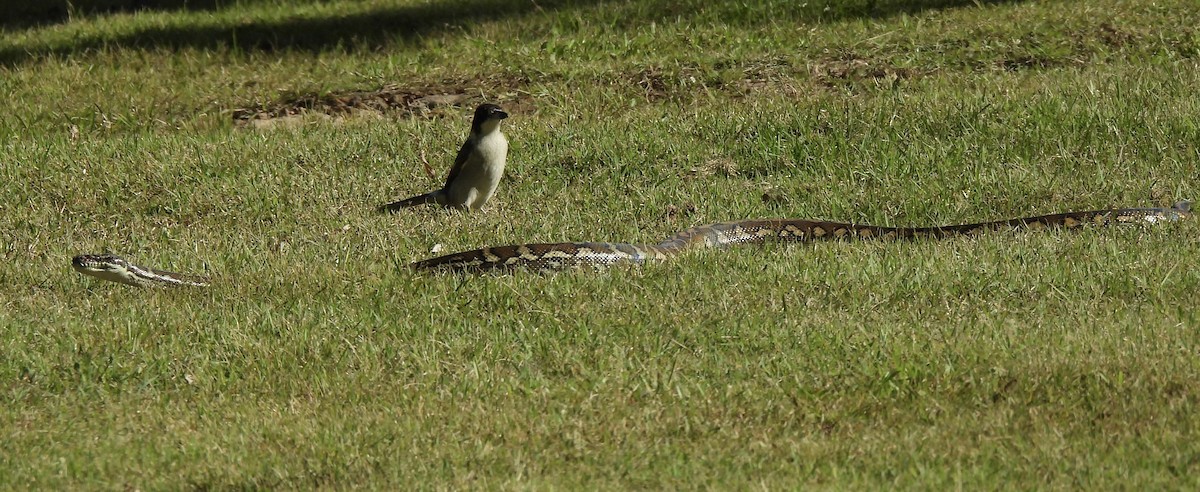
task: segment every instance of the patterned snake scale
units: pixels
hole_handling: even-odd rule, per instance
[[[1075,228],[1088,224],[1149,224],[1182,220],[1193,215],[1190,202],[1181,202],[1170,208],[1131,208],[1064,213],[969,224],[925,227],[888,227],[799,219],[766,219],[719,223],[691,228],[657,244],[641,244],[578,242],[527,244],[491,247],[456,253],[417,262],[409,265],[416,270],[442,270],[466,272],[502,271],[515,269],[556,270],[578,267],[602,267],[623,263],[635,264],[668,259],[688,250],[772,241],[810,241],[826,239],[936,239],[1003,229]],[[73,257],[72,264],[77,271],[100,279],[142,287],[209,286],[209,278],[138,266],[119,256],[108,254],[86,254]]]
[[[154,269],[135,265],[118,256],[109,254],[85,254],[76,256],[72,260],[72,267],[79,272],[105,280],[141,287],[170,287],[181,286],[206,287],[210,285],[209,279],[205,277]]]
[[[720,248],[734,245],[775,241],[795,241],[802,242],[830,239],[936,239],[1006,229],[1076,228],[1084,225],[1141,224],[1176,221],[1192,216],[1191,202],[1180,202],[1170,208],[1127,208],[1063,213],[968,224],[924,227],[889,227],[799,219],[763,219],[718,223],[690,228],[658,244],[637,244],[590,242],[573,242],[526,244],[488,247],[446,255],[413,263],[411,267],[417,270],[443,270],[469,272],[499,271],[517,269],[558,270],[576,267],[602,267],[623,263],[641,263],[668,259],[688,250],[704,248]]]

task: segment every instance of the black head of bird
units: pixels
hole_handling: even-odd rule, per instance
[[[494,125],[485,125],[485,123],[493,122],[497,125],[499,121],[508,117],[508,115],[503,109],[496,105],[492,104],[482,104],[476,108],[472,124],[472,129],[476,134],[486,129],[496,128]]]

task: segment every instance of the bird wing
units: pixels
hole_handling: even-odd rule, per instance
[[[474,149],[474,146],[470,138],[463,143],[456,157],[455,162],[448,175],[445,183],[444,188],[448,188],[452,182],[456,179],[467,160]]]

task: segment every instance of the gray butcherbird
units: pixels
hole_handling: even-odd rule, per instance
[[[506,138],[499,130],[501,121],[509,116],[498,105],[484,104],[476,107],[469,136],[460,149],[450,172],[443,187],[438,190],[380,206],[379,211],[394,211],[418,205],[431,203],[475,211],[481,209],[494,193],[504,171],[508,145]]]

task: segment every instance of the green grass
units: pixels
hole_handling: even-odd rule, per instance
[[[1142,488],[1196,488],[1199,474],[1200,224],[982,236],[934,242],[771,245],[691,254],[647,268],[481,277],[417,274],[404,268],[440,243],[448,251],[529,241],[584,240],[654,242],[694,224],[781,215],[900,226],[953,223],[1114,206],[1151,206],[1200,196],[1200,6],[1192,2],[920,2],[662,1],[329,2],[262,0],[134,10],[75,10],[70,19],[0,30],[0,260],[0,488],[506,488]],[[431,209],[379,216],[373,206],[436,186],[421,168],[421,154],[443,173],[465,134],[470,108],[301,116],[265,130],[234,124],[237,111],[386,86],[423,94],[465,93],[509,108],[510,167],[490,210],[474,215]],[[68,267],[71,255],[108,249],[153,266],[216,276],[208,290],[139,290],[84,277]]]

